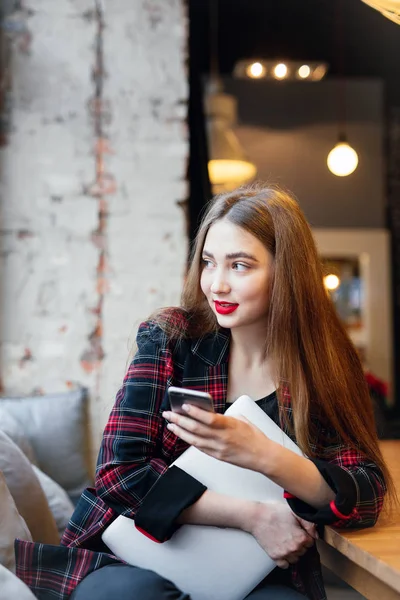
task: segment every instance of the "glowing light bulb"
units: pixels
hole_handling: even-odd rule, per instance
[[[259,78],[263,76],[265,72],[265,69],[263,65],[259,62],[255,62],[250,65],[247,69],[247,73],[249,77],[255,78]]]
[[[340,142],[329,152],[327,159],[327,164],[329,169],[334,175],[342,177],[347,176],[354,172],[358,165],[358,156],[356,151],[346,142]]]
[[[323,280],[325,288],[332,291],[338,288],[340,284],[340,279],[335,275],[333,274],[329,274],[323,278]]]
[[[274,71],[274,76],[278,79],[283,79],[287,76],[288,70],[287,66],[283,63],[279,63],[279,64],[275,66]]]
[[[302,65],[298,70],[298,74],[300,78],[305,79],[310,76],[311,70],[309,66],[307,65]]]

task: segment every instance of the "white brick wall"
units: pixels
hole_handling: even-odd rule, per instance
[[[103,133],[109,138],[110,154],[104,155],[104,168],[116,181],[116,192],[105,197],[108,213],[103,225],[103,241],[106,249],[103,275],[98,269],[101,250],[91,236],[98,229],[100,199],[87,192],[96,177],[94,121],[89,108],[95,89],[91,74],[96,62],[95,49],[97,30],[94,0],[24,0],[25,7],[32,10],[27,23],[33,37],[29,53],[15,52],[13,66],[13,129],[7,146],[1,149],[1,255],[0,260],[1,302],[0,307],[1,375],[4,394],[63,391],[76,381],[90,388],[92,427],[96,452],[103,427],[125,368],[136,325],[158,306],[178,303],[186,257],[185,217],[178,203],[186,198],[185,174],[188,148],[185,120],[188,90],[185,69],[187,24],[182,0],[110,0],[101,4],[104,12],[103,51],[104,59],[103,102],[110,106]],[[84,365],[81,359],[90,356],[94,346],[89,338],[98,324],[99,277],[106,278],[102,304],[100,344],[105,358]]]
[[[101,373],[99,405],[93,405],[97,416],[99,410],[97,431],[101,431],[124,372],[129,349],[134,341],[137,324],[157,307],[178,303],[186,259],[186,237],[184,215],[177,202],[185,199],[187,192],[185,176],[188,147],[185,121],[188,91],[184,66],[186,55],[186,17],[181,0],[138,1],[134,3],[139,10],[132,10],[132,0],[113,0],[105,11],[106,30],[104,39],[107,77],[104,94],[111,104],[112,122],[108,129],[111,145],[114,152],[107,160],[110,172],[115,176],[118,186],[117,193],[110,198],[107,230],[110,291],[105,297],[103,348],[105,353]]]

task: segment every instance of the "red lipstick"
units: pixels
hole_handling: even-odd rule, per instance
[[[214,301],[215,307],[218,314],[226,315],[232,313],[238,308],[239,304],[224,302]]]

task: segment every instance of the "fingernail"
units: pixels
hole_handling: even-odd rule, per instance
[[[171,430],[172,432],[174,429],[174,425],[170,423],[167,425],[167,429]]]
[[[182,410],[184,410],[186,412],[190,412],[190,406],[187,404],[183,404],[182,406]]]

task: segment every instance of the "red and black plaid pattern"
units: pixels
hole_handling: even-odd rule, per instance
[[[171,384],[211,392],[217,412],[224,413],[228,377],[229,331],[221,330],[218,334],[178,344],[172,343],[158,326],[148,321],[140,326],[137,337],[138,351],[126,374],[105,429],[97,465],[95,487],[84,491],[59,547],[16,540],[17,574],[32,590],[39,599],[66,600],[81,580],[92,571],[112,562],[122,562],[108,553],[101,540],[101,536],[106,527],[120,514],[133,518],[145,501],[146,496],[173,461],[188,447],[165,427],[162,411],[168,407],[167,389]],[[359,452],[344,446],[334,433],[320,427],[315,447],[325,447],[316,464],[326,478],[330,477],[338,495],[333,506],[325,507],[323,516],[314,515],[314,522],[328,522],[337,527],[366,527],[374,525],[382,505],[385,488],[379,469]],[[317,550],[313,547],[291,570],[292,582],[297,590],[315,600],[326,600]],[[294,510],[300,514],[313,509],[304,504],[296,508],[297,499],[290,499]],[[291,398],[286,394],[284,408],[291,417]],[[350,508],[348,497],[355,497]]]

